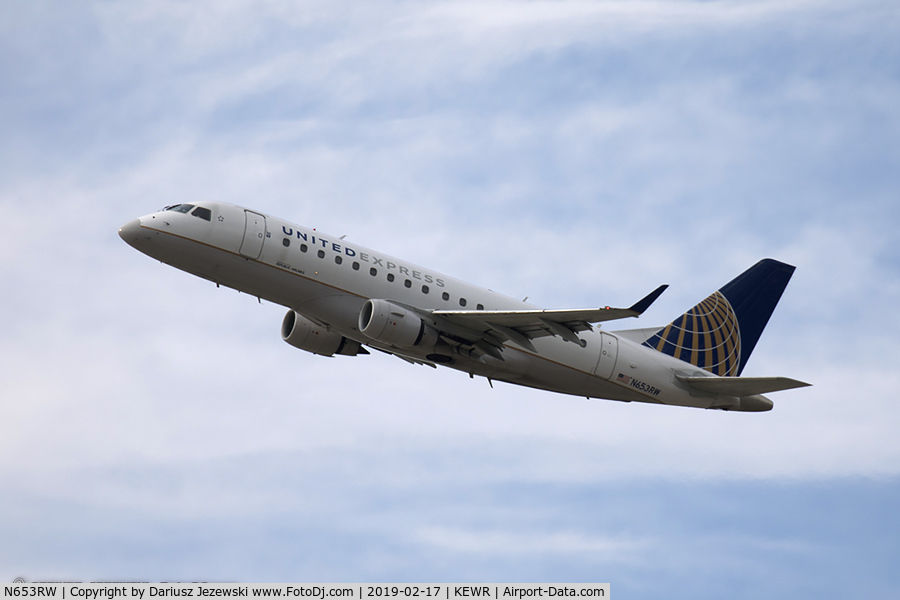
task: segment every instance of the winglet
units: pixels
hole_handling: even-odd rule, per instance
[[[668,284],[663,284],[652,292],[629,308],[629,310],[633,311],[639,315],[643,313],[668,287]]]

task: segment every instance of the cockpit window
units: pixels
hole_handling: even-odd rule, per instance
[[[191,204],[177,204],[165,208],[164,211],[172,211],[184,213],[188,213],[195,206]]]
[[[201,207],[197,207],[192,211],[192,215],[206,220],[211,222],[211,210],[207,208]]]

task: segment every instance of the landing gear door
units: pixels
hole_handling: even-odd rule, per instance
[[[259,259],[266,234],[266,221],[264,215],[247,210],[245,210],[245,227],[243,239],[240,250],[240,254],[248,258],[255,259]]]
[[[614,371],[617,357],[618,345],[618,341],[615,336],[601,332],[601,345],[599,361],[595,370],[595,375],[605,379],[611,379]]]

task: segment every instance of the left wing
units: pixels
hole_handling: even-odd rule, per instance
[[[503,341],[511,341],[530,350],[536,351],[530,340],[539,337],[554,335],[582,346],[584,342],[577,336],[577,332],[592,329],[591,324],[600,322],[640,316],[663,292],[668,286],[662,285],[629,308],[610,308],[555,310],[469,311],[436,310],[429,313],[432,317],[445,320],[463,328],[482,334],[481,345],[487,343],[496,347],[502,346]]]

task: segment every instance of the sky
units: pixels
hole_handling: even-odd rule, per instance
[[[7,0],[0,5],[0,282],[0,579],[297,582],[608,582],[618,598],[898,597],[900,593],[900,411],[897,339],[900,319],[900,8],[891,0],[319,2]],[[743,375],[787,375],[814,386],[773,394],[774,411],[752,414],[588,400],[511,386],[418,366],[384,355],[324,358],[297,350],[278,340],[284,309],[179,272],[133,250],[116,236],[119,225],[169,204],[203,200],[231,201],[549,308],[627,306],[663,282],[671,287],[631,328],[664,325],[761,258],[774,257],[798,268]]]

